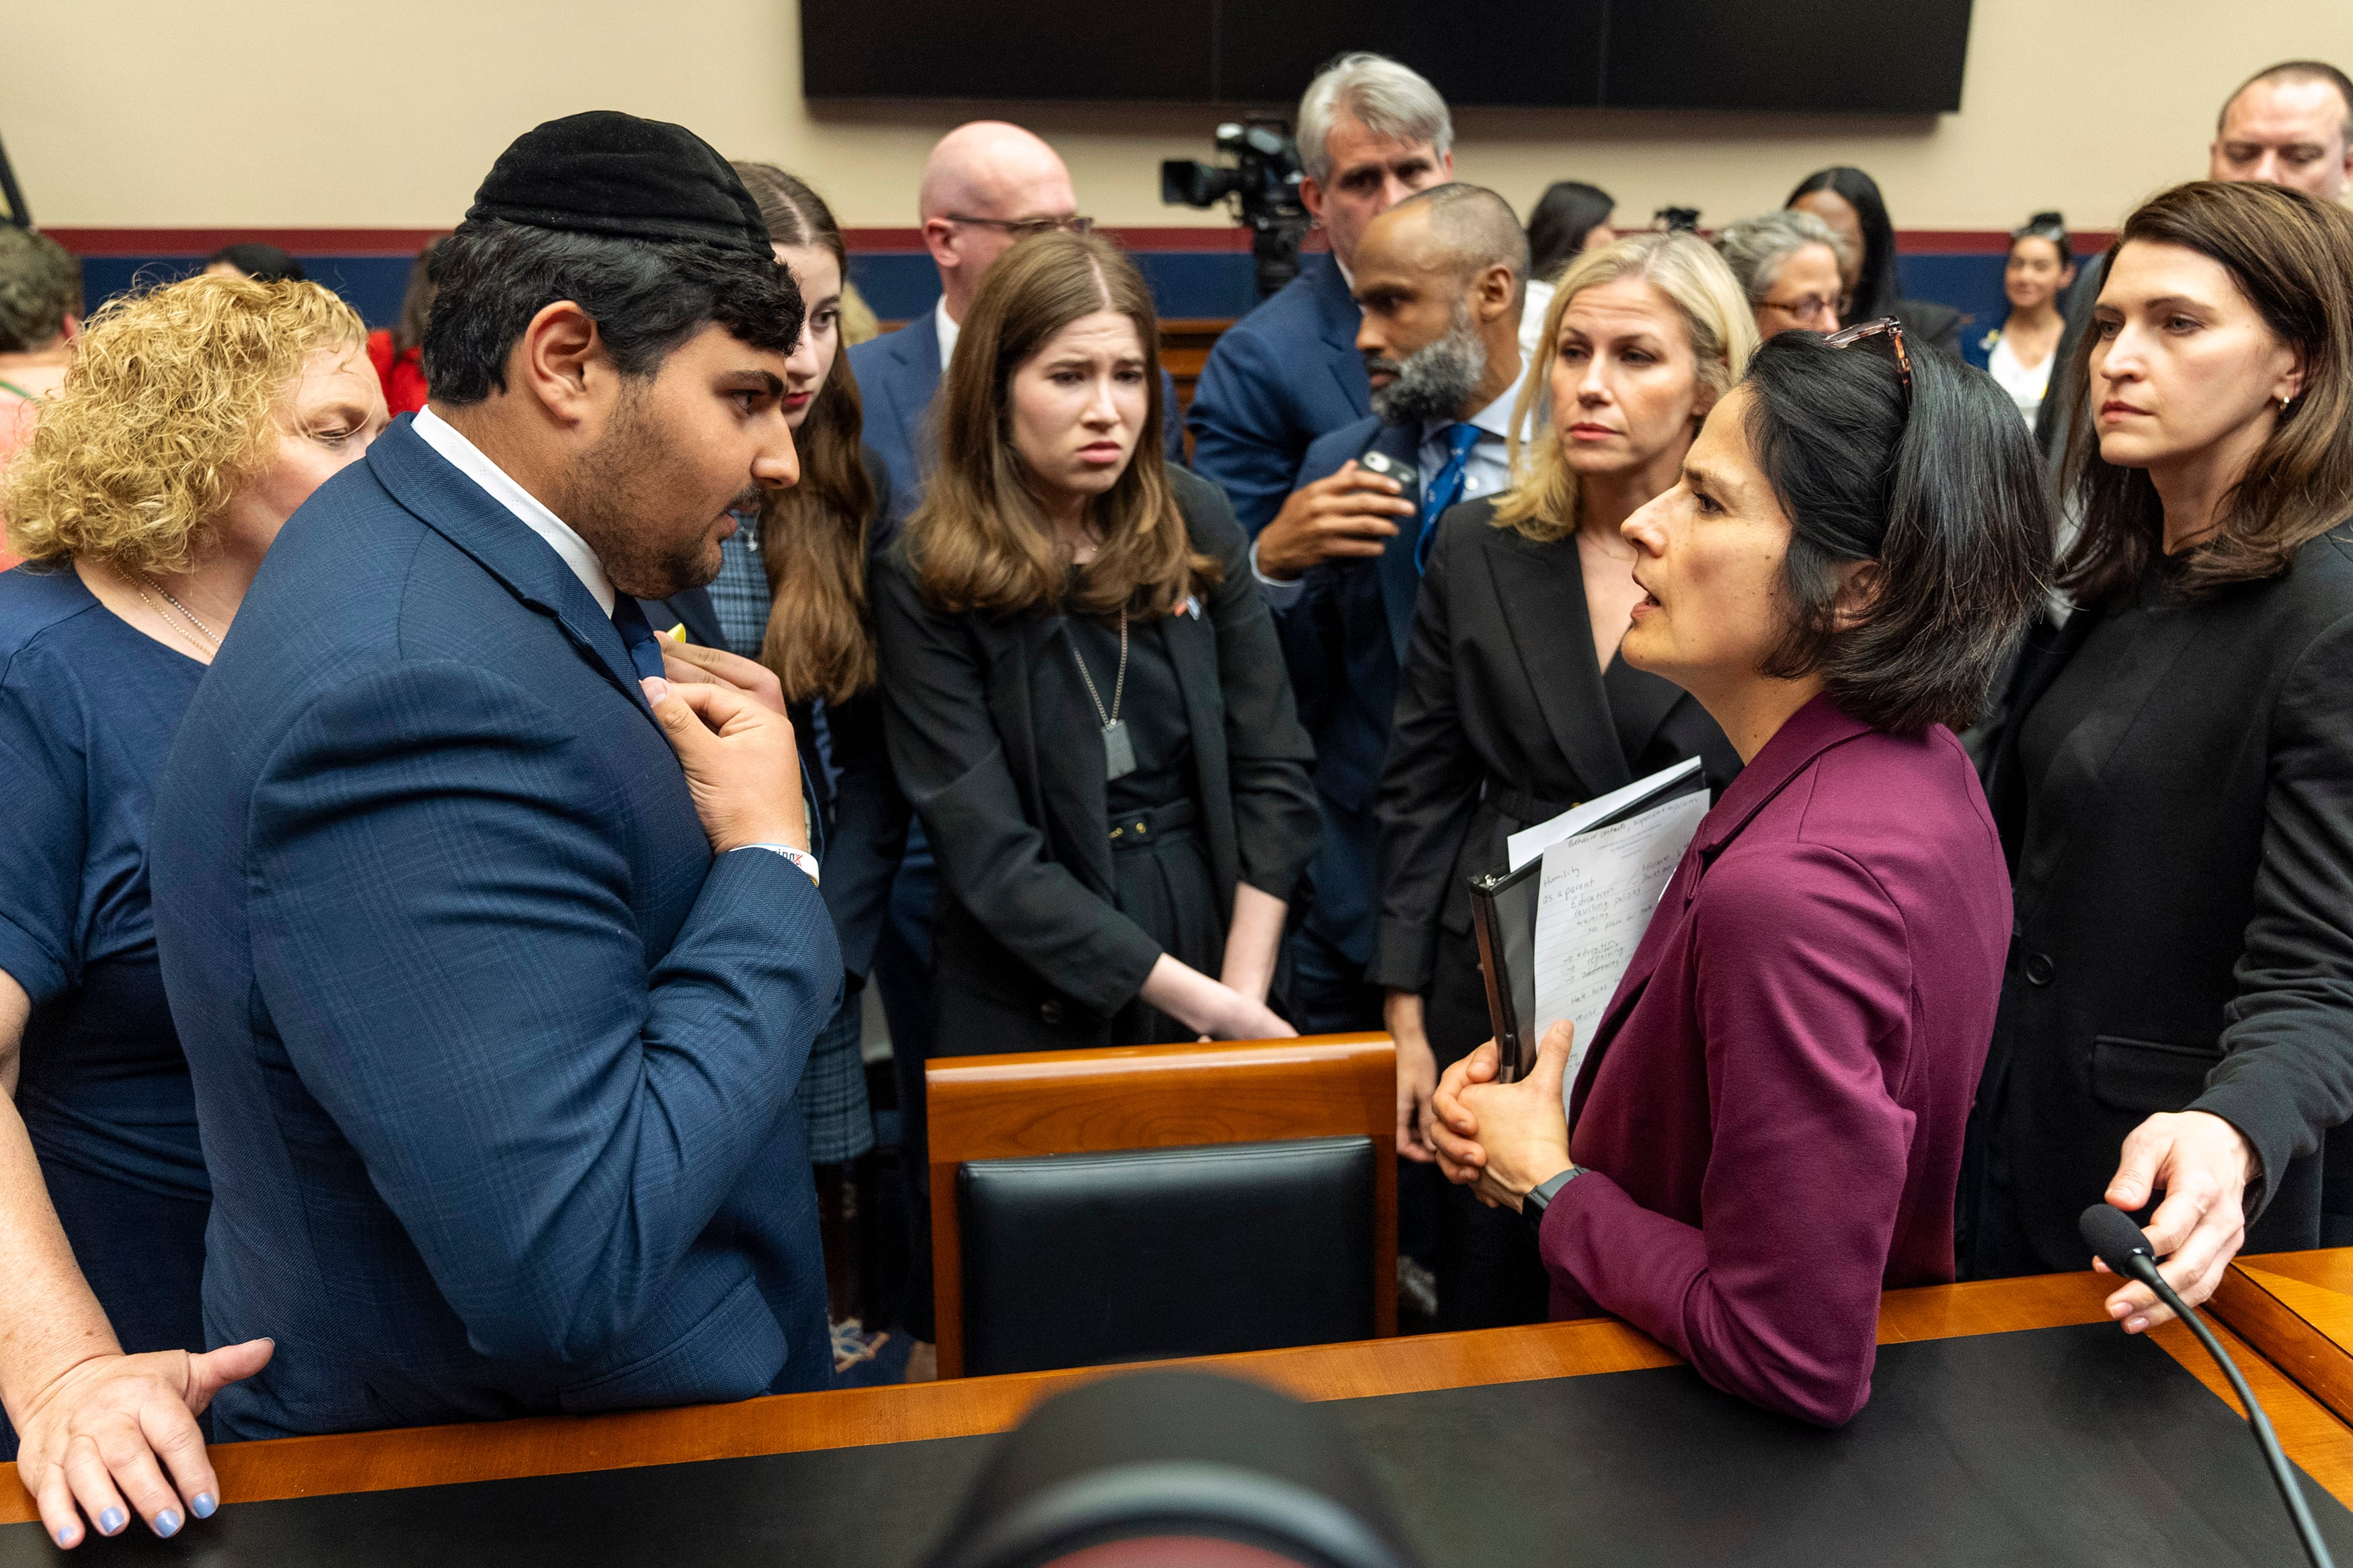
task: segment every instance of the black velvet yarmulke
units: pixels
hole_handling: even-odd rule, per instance
[[[497,220],[562,231],[667,242],[691,242],[771,258],[768,235],[756,205],[724,157],[684,126],[598,110],[548,121],[520,136],[494,163],[464,217],[467,225]]]

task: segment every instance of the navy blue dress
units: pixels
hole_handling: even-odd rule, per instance
[[[147,856],[153,786],[206,667],[137,631],[98,603],[72,569],[0,572],[0,968],[26,990],[34,1005],[22,1047],[16,1101],[75,1257],[127,1352],[204,1347],[200,1294],[209,1187],[198,1142],[192,1083],[164,994],[151,917]],[[0,1423],[0,1443],[13,1453],[14,1438]]]

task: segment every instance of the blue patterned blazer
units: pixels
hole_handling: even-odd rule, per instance
[[[842,964],[817,889],[784,858],[751,849],[712,858],[673,753],[639,695],[620,634],[550,547],[414,435],[405,416],[296,513],[269,554],[185,721],[157,792],[153,879],[162,968],[189,1060],[216,1189],[204,1289],[209,1343],[274,1337],[276,1358],[214,1404],[221,1439],[723,1400],[823,1384],[830,1370],[821,1249],[796,1087],[813,1037],[835,1009]]]

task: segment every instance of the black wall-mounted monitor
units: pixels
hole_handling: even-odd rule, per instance
[[[1958,109],[1971,0],[1453,0],[1436,5],[1396,0],[1201,0],[1155,5],[1125,0],[1080,14],[1056,0],[801,0],[804,89],[808,99],[999,99],[1249,104],[1293,102],[1319,64],[1346,48],[1374,48],[1425,73],[1454,106],[1695,109],[1926,114]]]

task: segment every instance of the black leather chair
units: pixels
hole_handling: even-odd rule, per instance
[[[1386,1036],[1333,1036],[1308,1039],[945,1058],[926,1064],[940,1374],[944,1377],[1152,1360],[1367,1338],[1396,1332],[1396,1163],[1389,1153],[1394,1115],[1394,1048]]]
[[[973,1376],[1362,1340],[1375,1334],[1372,1273],[1377,1152],[1370,1137],[1357,1136],[968,1162],[958,1172],[958,1205],[965,1255],[964,1301],[965,1372]]]

